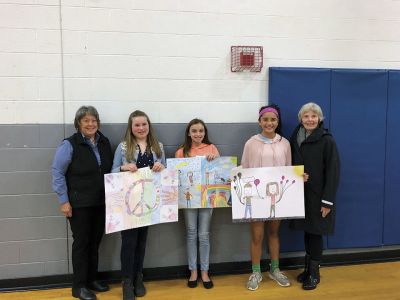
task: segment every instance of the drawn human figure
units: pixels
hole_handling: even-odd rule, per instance
[[[182,181],[181,177],[182,175],[182,171],[178,169],[178,178],[179,178],[178,182],[178,186],[182,186]]]
[[[209,181],[210,173],[208,168],[206,165],[205,173],[206,185],[209,185]]]
[[[185,198],[187,202],[187,208],[190,208],[191,206],[191,200],[193,197],[193,196],[190,192],[188,187],[184,193],[185,197]]]
[[[252,195],[252,186],[250,182],[247,182],[244,186],[244,197],[243,197],[245,204],[245,208],[244,219],[248,218],[247,217],[248,212],[250,220],[252,217],[252,205],[251,201],[253,196]]]
[[[191,186],[193,186],[193,172],[189,171],[187,174],[188,179]]]
[[[270,214],[270,218],[275,218],[276,197],[277,196],[279,195],[279,187],[277,182],[269,182],[266,187],[266,195],[271,198]]]

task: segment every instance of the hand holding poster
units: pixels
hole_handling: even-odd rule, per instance
[[[176,171],[166,169],[161,172],[152,172],[148,167],[139,169],[135,172],[126,172],[105,174],[106,214],[106,233],[110,233],[128,229],[162,223],[178,221],[178,176]]]
[[[304,209],[304,184],[303,180],[304,166],[288,166],[286,167],[275,167],[253,168],[244,169],[240,167],[233,169],[231,174],[232,178],[231,184],[232,202],[232,220],[238,222],[247,222],[274,219],[297,218],[304,218],[305,214]]]

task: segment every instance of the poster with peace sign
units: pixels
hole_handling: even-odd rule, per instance
[[[128,229],[169,222],[173,222],[178,221],[178,176],[177,171],[165,169],[161,172],[153,172],[148,167],[139,169],[135,172],[125,172],[105,174],[104,179],[105,184],[106,206],[106,233],[110,233]]]

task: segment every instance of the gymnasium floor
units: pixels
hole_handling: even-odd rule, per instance
[[[280,287],[274,282],[269,279],[268,275],[264,272],[264,279],[261,283],[259,289],[255,291],[249,291],[244,287],[249,274],[216,276],[212,277],[216,287],[210,290],[204,289],[200,283],[198,287],[194,289],[187,288],[185,279],[146,282],[148,292],[146,297],[137,299],[150,300],[173,300],[177,299],[192,300],[243,300],[288,299],[303,300],[318,299],[327,300],[350,299],[354,300],[363,299],[395,300],[400,298],[400,262],[383,263],[330,267],[321,268],[321,282],[316,290],[310,291],[303,291],[295,279],[300,270],[285,271],[286,275],[292,280],[292,286],[286,288]],[[71,299],[71,288],[61,288],[59,289],[4,293],[0,293],[0,300],[38,300],[57,299],[62,300]],[[101,294],[96,294],[99,300],[118,300],[122,299],[120,284],[111,285],[111,291]]]

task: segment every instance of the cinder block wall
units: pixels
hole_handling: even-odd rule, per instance
[[[257,108],[267,102],[267,66],[334,67],[400,69],[400,59],[400,2],[387,0],[329,0],[325,1],[311,0],[234,1],[216,0],[195,1],[191,0],[142,1],[130,0],[0,0],[0,279],[4,279],[61,274],[71,271],[67,252],[70,246],[69,230],[64,218],[59,215],[56,197],[51,191],[49,167],[57,144],[72,131],[71,123],[76,109],[83,104],[95,105],[100,112],[104,130],[116,146],[122,136],[129,113],[135,109],[142,109],[148,113],[170,155],[181,140],[185,123],[194,117],[203,118],[210,126],[213,139],[223,154],[240,156],[244,141],[257,130]],[[212,262],[241,261],[248,259],[248,234],[246,225],[231,225],[229,210],[216,210],[213,222],[213,243]],[[146,267],[185,265],[183,223],[179,223],[151,227]],[[261,73],[230,73],[230,45],[258,45],[264,47],[264,67]],[[101,270],[119,269],[119,236],[106,236],[102,249]]]

